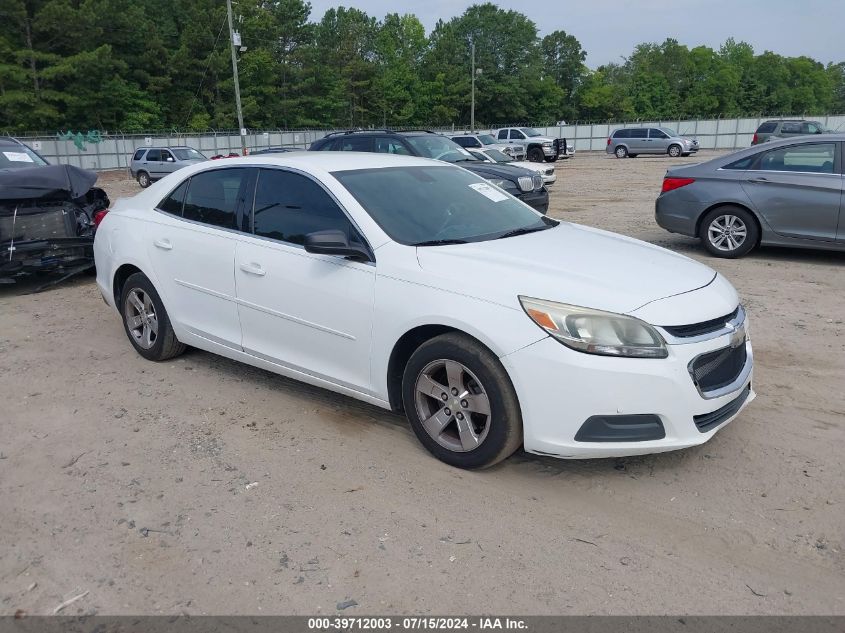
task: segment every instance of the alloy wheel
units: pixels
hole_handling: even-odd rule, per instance
[[[674,158],[678,157],[681,155],[681,151],[679,147],[675,145],[674,145],[669,148],[669,155]]]
[[[455,452],[467,452],[478,448],[485,440],[489,432],[491,420],[490,402],[487,392],[479,380],[465,365],[453,360],[440,359],[431,362],[423,368],[417,378],[414,391],[415,407],[424,429],[440,446]]]
[[[708,228],[708,239],[713,247],[724,252],[730,252],[739,249],[744,243],[747,238],[748,231],[746,225],[741,218],[734,215],[721,215],[713,219]]]
[[[138,288],[134,288],[127,294],[124,310],[124,317],[126,321],[128,331],[138,346],[144,349],[151,349],[158,338],[158,319],[155,311],[155,307],[149,294]]]

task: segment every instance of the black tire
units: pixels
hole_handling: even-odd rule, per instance
[[[628,157],[631,158],[637,158],[638,156],[638,154],[629,154]]]
[[[673,158],[679,158],[682,154],[682,147],[676,144],[671,144],[667,151],[668,155]]]
[[[544,160],[549,163],[553,163],[556,162],[557,158],[553,157],[545,157]]]
[[[627,148],[622,145],[615,147],[614,153],[618,159],[622,159],[627,158],[629,154]]]
[[[422,444],[438,459],[453,466],[466,469],[477,469],[489,467],[508,457],[522,445],[523,437],[521,411],[515,391],[506,370],[493,353],[474,339],[462,333],[449,333],[434,338],[424,343],[413,353],[406,366],[403,377],[402,390],[405,411],[414,432]],[[463,452],[449,449],[439,443],[425,428],[419,413],[416,397],[416,384],[426,369],[441,360],[459,362],[467,371],[467,390],[477,385],[489,404],[489,416],[485,416],[486,434],[477,447]],[[453,419],[442,428],[448,432],[457,431],[457,420]],[[472,385],[475,376],[479,382]]]
[[[528,150],[527,156],[529,161],[534,162],[542,162],[546,159],[543,151],[540,147],[535,147]]]
[[[137,180],[139,184],[143,189],[149,187],[152,181],[148,173],[144,171],[139,171],[137,175]]]
[[[748,211],[740,206],[726,205],[708,212],[702,220],[699,231],[699,238],[708,252],[716,257],[725,258],[738,258],[747,254],[757,246],[760,235],[760,230],[755,217]],[[733,225],[735,232],[740,223],[744,229],[744,236],[740,244],[734,247],[739,232],[732,233],[733,238],[722,233],[723,241],[719,243],[719,228]],[[736,218],[738,222],[731,223],[730,217]]]
[[[122,317],[125,331],[131,343],[137,352],[146,359],[154,361],[163,361],[182,354],[187,347],[177,339],[162,301],[151,281],[142,273],[134,273],[126,281],[121,290],[120,302],[118,308]],[[157,323],[157,329],[154,341],[150,347],[145,347],[139,340],[130,327],[128,303],[133,290],[149,297]]]

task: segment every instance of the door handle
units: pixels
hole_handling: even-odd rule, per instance
[[[762,177],[753,177],[755,178],[750,178],[749,177],[748,182],[755,183],[766,183],[770,182],[768,178]]]
[[[159,239],[154,241],[154,246],[163,250],[172,250],[173,246],[169,240],[165,238],[166,239]]]
[[[264,271],[260,265],[256,263],[251,263],[249,264],[240,264],[240,268],[243,272],[257,276],[262,277],[266,275],[266,271]]]

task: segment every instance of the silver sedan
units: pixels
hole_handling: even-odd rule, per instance
[[[756,146],[702,163],[670,168],[664,178],[662,191],[656,202],[656,222],[670,232],[699,238],[706,249],[714,256],[732,258],[744,256],[759,244],[838,250],[845,250],[845,204],[843,200],[843,150],[845,134],[834,134],[821,139],[817,136],[792,138]]]

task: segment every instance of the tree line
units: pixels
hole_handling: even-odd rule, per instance
[[[245,126],[253,129],[319,127],[466,125],[470,118],[470,45],[476,48],[476,120],[487,124],[525,121],[658,119],[663,118],[845,112],[845,62],[825,65],[808,57],[786,57],[767,51],[757,54],[749,44],[728,39],[718,50],[703,46],[690,48],[675,40],[637,45],[625,62],[602,65],[593,71],[585,66],[586,52],[574,36],[560,29],[541,37],[536,24],[522,14],[490,3],[472,5],[461,16],[439,21],[428,35],[417,16],[392,13],[379,19],[355,8],[331,8],[316,22],[306,0],[239,0],[236,6],[237,28],[247,49],[238,53]],[[135,131],[231,129],[237,126],[225,2],[214,0],[3,0],[0,10],[0,129],[14,132],[83,129]]]

